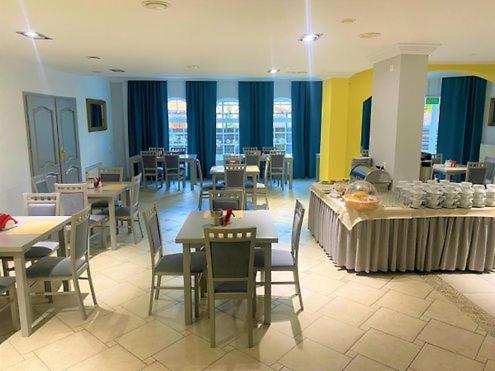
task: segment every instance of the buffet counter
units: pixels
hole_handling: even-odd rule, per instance
[[[400,206],[385,200],[384,205],[373,211],[357,211],[346,208],[343,200],[334,198],[327,194],[328,186],[316,182],[311,188],[310,203],[308,217],[308,226],[315,239],[337,265],[360,272],[395,271],[469,270],[478,271],[494,270],[495,266],[495,208],[461,209],[413,209]]]

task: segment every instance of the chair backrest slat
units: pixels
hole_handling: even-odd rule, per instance
[[[23,193],[24,207],[24,211],[25,215],[30,216],[55,216],[60,215],[60,193]]]
[[[284,164],[285,152],[281,151],[271,151],[270,154],[270,168],[279,170],[284,168]]]
[[[139,199],[140,187],[142,175],[138,174],[137,176],[132,177],[131,181],[130,190],[131,208],[134,212],[138,211],[139,207]],[[131,217],[133,216],[131,213]]]
[[[160,257],[164,255],[163,254],[162,235],[161,237],[160,225],[157,207],[155,203],[150,209],[143,212],[142,214],[146,229],[149,244],[152,270],[154,268],[156,263],[156,259],[157,253]]]
[[[224,165],[225,173],[225,184],[226,188],[240,188],[245,189],[246,179],[246,165],[232,164]]]
[[[198,180],[200,184],[200,187],[203,188],[204,184],[204,180],[202,168],[201,163],[199,159],[196,159],[195,161],[197,169],[197,174]]]
[[[250,166],[251,165],[259,166],[260,165],[261,151],[253,150],[255,151],[250,150],[246,150],[248,151],[245,151],[245,161],[246,165]]]
[[[170,170],[175,171],[179,169],[180,161],[179,155],[177,154],[166,154],[165,156],[164,154],[165,169],[167,172],[172,171]]]
[[[435,154],[434,153],[431,157],[432,164],[443,164],[443,154],[439,153]]]
[[[487,166],[485,163],[481,162],[468,162],[467,164],[466,181],[470,182],[474,184],[484,184],[486,172],[487,172]]]
[[[122,182],[123,178],[123,167],[102,167],[98,168],[98,175],[104,183],[107,182]]]
[[[223,162],[225,165],[228,164],[241,164],[244,162],[244,158],[240,155],[236,154],[225,154],[223,157]]]
[[[60,211],[61,215],[68,216],[74,215],[78,213],[88,206],[87,187],[87,183],[63,184],[55,183],[55,189],[57,193],[60,193]]]
[[[238,210],[244,210],[245,201],[244,203],[245,192],[241,189],[230,189],[226,190],[209,190],[209,200],[210,210],[219,209],[225,210],[229,209]]]
[[[302,226],[304,218],[305,210],[302,204],[299,200],[296,200],[296,203],[294,211],[293,224],[292,228],[291,241],[291,251],[297,263],[299,253],[300,237]]]
[[[256,147],[243,147],[242,150],[243,148],[243,152],[245,155],[247,151],[258,151],[258,148]]]
[[[71,217],[70,244],[70,253],[71,259],[74,265],[76,261],[84,256],[88,258],[89,240],[89,220],[91,211],[91,207],[87,206],[80,211],[76,213]]]
[[[157,170],[157,158],[158,152],[156,151],[141,151],[142,167],[145,174],[149,172],[156,172]]]

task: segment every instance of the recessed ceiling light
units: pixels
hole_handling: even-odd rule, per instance
[[[97,60],[101,60],[101,57],[95,56],[88,56],[85,58],[90,59]]]
[[[90,72],[97,74],[101,73],[101,71],[95,70],[94,70]]]
[[[267,71],[267,72],[271,74],[275,74],[279,72],[280,70],[281,69],[272,68]]]
[[[29,38],[37,40],[51,40],[51,38],[44,35],[40,33],[33,31],[17,31],[16,33]]]
[[[125,70],[114,68],[112,68],[108,70],[111,70],[109,71],[120,73],[125,72]]]
[[[148,9],[155,10],[165,10],[170,7],[170,4],[168,2],[157,0],[146,0],[141,2],[142,6]]]
[[[471,57],[479,55],[476,53],[470,53],[469,56]]]
[[[192,70],[196,70],[200,68],[200,66],[198,65],[188,65],[187,68]]]
[[[368,33],[363,33],[358,36],[361,38],[373,38],[381,36],[381,33],[377,32],[366,32]]]
[[[308,43],[316,41],[324,34],[318,33],[305,33],[307,34],[303,34],[298,40],[301,42]]]
[[[341,21],[341,23],[353,23],[357,20],[354,18],[343,18]]]

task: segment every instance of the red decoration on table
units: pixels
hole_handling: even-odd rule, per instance
[[[102,185],[102,182],[101,177],[96,177],[94,183],[94,187],[97,188]]]
[[[232,209],[228,208],[226,214],[223,218],[222,225],[225,226],[228,224],[232,216],[235,216]]]
[[[0,213],[0,230],[7,229],[9,229],[13,227],[18,223],[12,216],[8,214]]]

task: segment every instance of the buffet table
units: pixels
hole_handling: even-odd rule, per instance
[[[457,270],[487,271],[495,269],[495,208],[461,209],[414,209],[397,206],[384,206],[372,211],[360,212],[347,209],[343,201],[329,196],[324,190],[329,187],[316,182],[311,188],[308,226],[315,239],[337,265],[360,272],[412,271]]]

